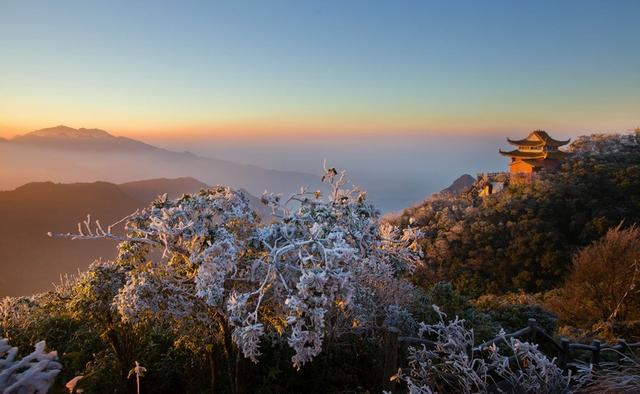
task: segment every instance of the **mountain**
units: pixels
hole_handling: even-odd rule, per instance
[[[124,137],[116,137],[103,130],[97,129],[86,129],[84,128],[76,129],[62,125],[38,130],[20,136],[15,137],[10,141],[18,145],[68,150],[81,150],[94,152],[133,151],[141,151],[157,149],[157,148],[139,141]]]
[[[302,186],[313,188],[319,187],[319,176],[291,171],[279,171],[196,155],[188,152],[178,152],[159,148],[130,138],[114,136],[104,130],[94,129],[76,129],[65,126],[56,126],[15,137],[0,144],[0,190],[9,190],[31,181],[50,181],[68,183],[101,180],[116,183],[130,182],[138,179],[194,177],[210,185],[226,185],[238,189],[243,188],[252,194],[259,195],[266,190],[287,194],[297,191]]]
[[[84,129],[86,128],[75,129],[62,125],[60,125],[55,127],[42,129],[28,133],[27,135],[17,138],[28,138],[32,137],[51,138],[108,138],[112,137],[110,134],[103,130],[97,129]]]
[[[27,295],[47,290],[64,274],[74,274],[84,269],[97,258],[109,259],[115,257],[116,242],[107,240],[73,241],[68,239],[47,237],[47,232],[59,233],[74,232],[77,223],[85,219],[88,213],[105,225],[113,223],[137,209],[145,207],[154,198],[164,193],[173,198],[185,193],[196,192],[208,186],[193,178],[167,179],[163,178],[117,184],[106,182],[62,184],[50,182],[36,182],[23,185],[11,191],[0,192],[0,259],[2,270],[0,277],[0,298],[9,295]],[[256,196],[248,195],[251,204],[265,220],[269,220],[269,214]]]
[[[103,182],[61,185],[50,182],[26,184],[12,191],[0,192],[0,261],[2,261],[2,275],[0,275],[0,297],[10,295],[26,295],[49,289],[53,283],[58,281],[63,273],[75,274],[78,269],[84,269],[95,259],[100,257],[111,258],[115,257],[115,242],[103,240],[82,242],[49,238],[47,232],[65,232],[74,231],[76,222],[84,219],[89,212],[103,223],[112,223],[141,206],[139,201],[128,195],[114,184]]]
[[[439,192],[443,195],[447,194],[455,196],[458,196],[469,189],[476,181],[474,177],[468,174],[464,174],[457,178],[451,185],[444,189]]]

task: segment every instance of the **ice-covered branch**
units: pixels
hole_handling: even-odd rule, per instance
[[[16,393],[46,393],[49,389],[62,368],[61,364],[57,361],[57,352],[54,351],[50,352],[45,351],[46,345],[44,341],[38,342],[35,346],[35,350],[30,354],[18,360],[15,359],[19,349],[10,346],[7,339],[0,339],[0,391],[5,394]]]
[[[46,234],[50,237],[57,237],[70,238],[73,240],[84,240],[109,239],[121,242],[128,241],[132,241],[157,245],[158,242],[145,237],[124,235],[124,236],[117,235],[113,233],[113,229],[123,223],[139,215],[139,211],[138,211],[126,216],[114,223],[108,226],[106,231],[104,230],[99,220],[91,221],[91,216],[89,213],[85,220],[77,224],[77,232],[73,233],[69,232],[65,233],[55,233],[49,232]]]

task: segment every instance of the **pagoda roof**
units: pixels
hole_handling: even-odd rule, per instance
[[[499,150],[500,154],[510,157],[514,157],[519,158],[524,160],[557,159],[564,158],[567,154],[566,152],[558,151],[523,151],[517,150],[507,151]]]
[[[529,152],[517,150],[507,151],[499,150],[500,154],[511,157],[515,157],[525,159],[544,159],[546,156],[546,152],[540,151],[533,151]]]
[[[539,146],[541,147],[545,145],[544,141],[529,140],[525,139],[519,140],[513,140],[509,138],[507,138],[508,143],[519,146]]]
[[[535,130],[528,135],[525,139],[518,140],[514,140],[507,138],[508,142],[513,145],[524,146],[561,146],[566,144],[570,142],[570,139],[562,141],[560,140],[556,140],[549,136],[547,132],[542,130]]]

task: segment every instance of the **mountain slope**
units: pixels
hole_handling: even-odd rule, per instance
[[[145,206],[157,196],[166,192],[170,198],[197,191],[208,186],[193,178],[165,179],[132,182],[120,185],[104,182],[65,184],[57,184],[50,182],[29,183],[11,191],[0,192],[0,259],[2,270],[0,277],[0,297],[11,295],[27,295],[50,289],[63,273],[73,274],[84,269],[97,258],[109,259],[116,256],[116,242],[106,240],[74,241],[68,239],[47,237],[47,232],[59,233],[74,232],[77,223],[85,219],[88,213],[106,225],[114,222],[134,211]],[[249,195],[249,200],[257,211],[267,220],[265,208],[256,197]]]
[[[94,129],[74,129],[63,125],[51,128],[39,130],[12,139],[0,144],[0,190],[8,190],[31,181],[78,182],[89,182],[99,180],[117,183],[130,182],[138,179],[194,177],[210,185],[226,185],[238,189],[243,188],[256,196],[267,190],[288,194],[297,191],[301,186],[318,187],[319,177],[299,172],[268,170],[260,167],[200,156],[186,152],[177,152],[159,148],[126,137],[116,137],[102,130]]]
[[[464,174],[455,180],[454,180],[451,185],[444,189],[440,191],[440,194],[444,195],[446,194],[456,196],[458,196],[469,189],[476,181],[474,177],[468,174]]]
[[[48,182],[27,184],[12,191],[0,192],[0,219],[3,224],[0,228],[0,261],[2,261],[3,273],[0,277],[0,296],[13,295],[27,295],[50,288],[52,283],[57,281],[63,273],[76,273],[78,269],[86,268],[90,262],[99,257],[110,258],[115,257],[115,242],[103,240],[82,242],[49,238],[47,232],[65,232],[74,231],[76,222],[84,219],[89,212],[103,223],[111,223],[140,207],[140,203],[119,189],[117,185],[103,182],[63,185]]]

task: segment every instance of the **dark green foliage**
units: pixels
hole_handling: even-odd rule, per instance
[[[6,309],[26,312],[2,320],[1,335],[10,338],[13,343],[27,351],[36,340],[46,340],[50,347],[58,351],[63,370],[52,392],[64,392],[64,384],[75,376],[84,375],[77,387],[93,393],[132,392],[134,379],[125,378],[136,360],[148,370],[141,383],[143,392],[164,393],[212,393],[211,360],[216,364],[215,392],[233,392],[231,387],[237,387],[239,392],[275,393],[294,392],[322,393],[327,392],[380,392],[381,365],[384,359],[381,332],[366,332],[325,338],[324,349],[320,356],[299,370],[294,369],[291,364],[292,351],[283,340],[275,338],[263,345],[259,364],[255,364],[237,355],[237,348],[225,349],[224,343],[217,342],[204,347],[198,342],[197,333],[183,332],[178,336],[166,327],[150,324],[128,325],[118,320],[99,299],[88,294],[100,294],[96,289],[86,292],[103,267],[96,266],[70,288],[54,291],[34,297],[12,300],[20,306]],[[410,309],[415,318],[427,322],[438,321],[430,305],[437,304],[452,318],[458,316],[466,320],[467,326],[474,329],[478,343],[493,337],[500,327],[489,314],[478,310],[466,297],[456,292],[450,283],[438,283]],[[80,304],[92,309],[83,314],[74,308]],[[117,343],[126,344],[123,349],[118,347]]]
[[[494,337],[501,327],[498,321],[494,319],[487,313],[481,310],[474,305],[469,298],[456,291],[450,282],[437,282],[425,295],[421,307],[415,309],[416,320],[427,323],[433,324],[439,321],[439,317],[432,307],[434,305],[438,306],[439,310],[445,313],[449,319],[454,319],[456,316],[465,320],[465,326],[474,330],[475,338],[477,344],[484,342],[489,339]]]
[[[160,328],[147,325],[132,327],[120,325],[109,329],[128,330],[119,334],[119,338],[127,337],[127,352],[148,370],[141,382],[142,392],[155,393],[212,393],[210,361],[206,354],[210,351],[219,367],[216,377],[215,392],[232,393],[235,384],[238,392],[274,393],[295,392],[306,392],[310,393],[379,391],[380,378],[381,346],[374,337],[351,335],[344,336],[339,339],[328,338],[322,355],[298,371],[291,366],[292,350],[282,341],[266,342],[259,363],[254,364],[242,357],[237,358],[237,349],[232,349],[230,361],[225,355],[221,344],[214,344],[195,351],[185,344],[184,340]],[[63,368],[51,392],[65,393],[64,383],[79,375],[84,375],[76,387],[92,393],[118,393],[135,392],[134,379],[127,379],[123,374],[122,355],[117,353],[105,331],[105,326],[97,326],[94,321],[77,318],[60,303],[54,308],[52,300],[59,295],[50,291],[29,304],[29,313],[17,318],[3,320],[0,336],[10,338],[14,344],[27,352],[37,340],[46,340],[49,348],[57,349]],[[237,381],[233,383],[236,365],[239,369]],[[231,376],[226,374],[231,366]]]
[[[556,331],[557,317],[552,313],[545,310],[542,304],[536,297],[522,293],[518,294],[513,293],[500,296],[489,295],[480,297],[473,304],[481,311],[488,314],[494,320],[507,332],[514,332],[526,326],[529,319],[535,319],[542,329],[551,335]]]
[[[290,358],[294,353],[283,344],[273,344],[263,349],[265,351],[258,364],[244,360],[241,367],[244,377],[241,388],[248,392],[265,393],[302,393],[351,392],[379,391],[380,377],[381,372],[380,367],[383,356],[380,351],[383,346],[370,338],[353,335],[349,335],[337,341],[329,341],[320,356],[300,370],[296,370],[291,366]]]

